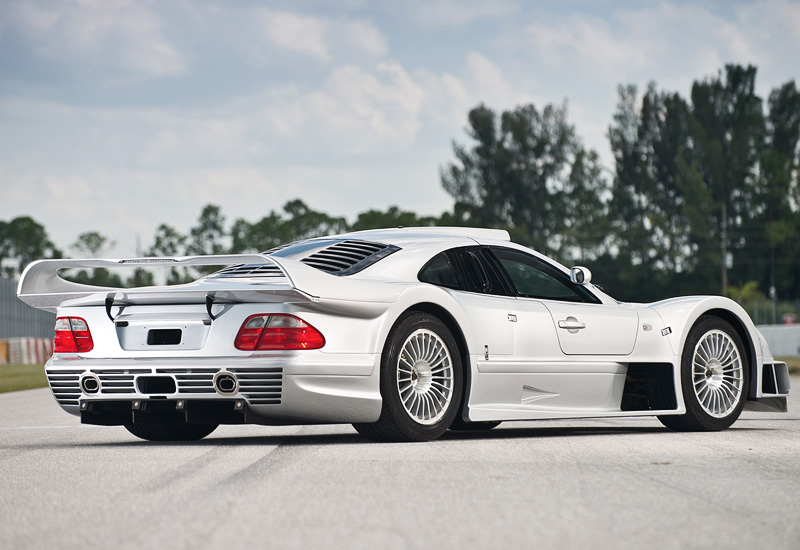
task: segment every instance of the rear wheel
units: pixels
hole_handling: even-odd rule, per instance
[[[174,425],[142,424],[126,424],[125,427],[129,432],[138,437],[146,440],[155,441],[186,441],[199,440],[213,432],[219,426],[216,424],[196,424]]]
[[[707,316],[700,319],[689,333],[682,356],[681,371],[681,382],[686,411],[685,415],[660,416],[659,420],[670,429],[681,431],[715,431],[725,429],[738,419],[745,404],[748,387],[748,380],[744,347],[738,333],[727,321],[716,317]]]
[[[463,389],[461,363],[458,347],[451,333],[444,323],[428,313],[413,312],[401,319],[389,334],[381,357],[380,388],[383,401],[381,415],[377,422],[368,424],[354,424],[355,429],[363,435],[376,441],[425,441],[437,438],[447,430],[455,418]]]

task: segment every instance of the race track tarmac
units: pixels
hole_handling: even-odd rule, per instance
[[[340,549],[637,549],[800,548],[800,378],[794,378],[789,414],[745,413],[731,429],[716,433],[673,433],[651,418],[507,423],[487,433],[449,433],[434,443],[378,444],[363,439],[348,425],[299,427],[223,426],[203,441],[188,443],[154,443],[138,440],[121,427],[82,426],[77,418],[60,411],[47,388],[0,395],[0,549],[78,549],[209,548]]]

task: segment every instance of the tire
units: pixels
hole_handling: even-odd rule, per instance
[[[463,390],[463,375],[459,349],[452,334],[442,321],[427,313],[411,312],[400,319],[388,335],[381,358],[380,385],[382,408],[378,422],[352,425],[359,433],[372,440],[403,442],[432,440],[441,436],[453,422],[457,414]]]
[[[130,433],[142,439],[153,441],[188,441],[199,440],[213,432],[219,426],[216,424],[196,424],[174,425],[144,424],[126,424],[125,427]]]
[[[666,415],[657,417],[665,426],[676,431],[717,431],[727,428],[737,420],[744,407],[748,390],[749,376],[744,346],[738,333],[727,321],[714,316],[703,316],[690,331],[681,357],[681,384],[686,413],[682,415]]]

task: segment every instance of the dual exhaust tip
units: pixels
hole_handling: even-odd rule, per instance
[[[221,395],[231,395],[237,393],[239,389],[239,385],[238,380],[234,374],[226,371],[220,371],[214,375],[213,381],[213,385],[216,392]],[[97,394],[101,388],[101,384],[99,378],[94,374],[86,374],[81,378],[80,383],[81,390],[87,395]],[[171,393],[175,391],[173,386],[172,392],[157,391],[156,393]],[[154,393],[147,391],[143,393]]]

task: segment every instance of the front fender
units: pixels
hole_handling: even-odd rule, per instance
[[[689,296],[664,300],[650,305],[661,317],[665,325],[671,332],[668,336],[669,341],[675,355],[681,355],[684,346],[692,327],[701,316],[715,310],[725,312],[736,319],[745,330],[747,338],[744,344],[750,347],[754,354],[753,360],[762,357],[763,353],[760,335],[746,311],[736,302],[727,298],[719,296]]]

